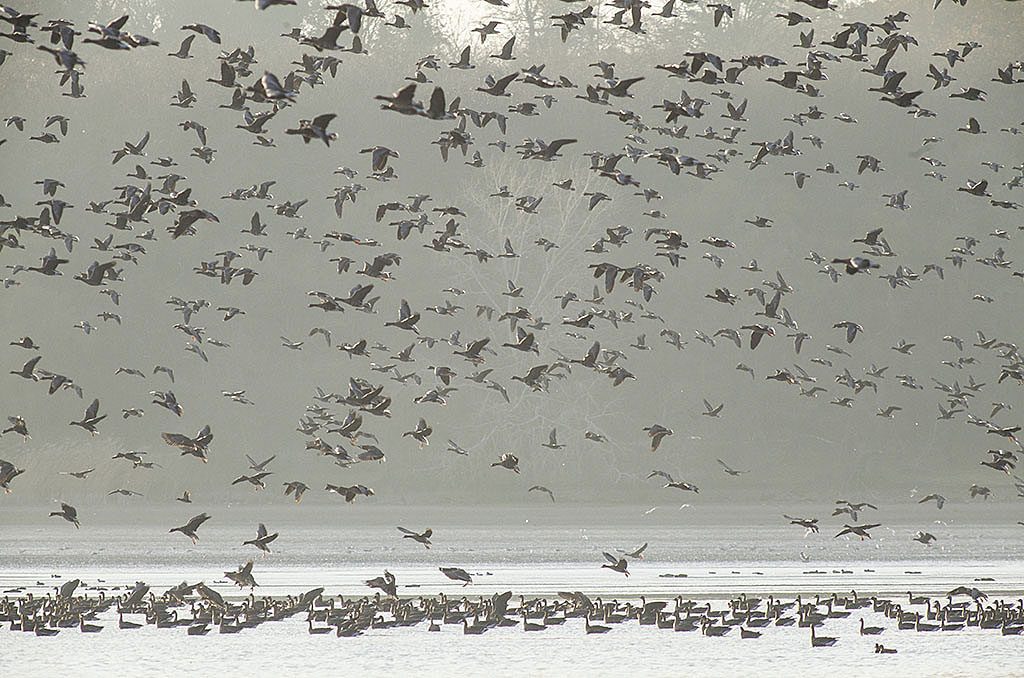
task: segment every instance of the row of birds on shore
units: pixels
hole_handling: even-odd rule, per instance
[[[905,599],[856,594],[803,597],[787,600],[770,595],[763,598],[741,594],[730,598],[722,608],[717,601],[696,601],[680,595],[670,600],[650,600],[644,595],[625,600],[591,597],[582,592],[559,592],[557,598],[514,598],[512,590],[474,599],[441,593],[435,596],[399,596],[394,591],[394,577],[385,571],[384,577],[366,582],[384,592],[371,597],[329,596],[321,586],[299,595],[227,597],[204,583],[177,585],[158,595],[142,581],[116,595],[99,586],[85,587],[80,579],[69,580],[44,595],[19,594],[0,600],[0,630],[27,632],[50,637],[68,629],[97,634],[116,620],[118,631],[185,628],[188,636],[224,633],[252,632],[262,624],[299,621],[310,635],[332,634],[342,638],[426,624],[428,632],[441,632],[445,626],[460,627],[464,635],[478,635],[499,628],[516,628],[529,632],[545,631],[582,618],[585,634],[603,634],[635,622],[641,627],[722,637],[738,628],[741,640],[754,639],[792,627],[809,628],[810,648],[833,647],[841,638],[820,634],[827,626],[859,615],[858,636],[879,637],[888,631],[943,632],[984,631],[1019,637],[1024,631],[1024,605],[1021,601],[991,600],[976,587],[961,586],[935,597],[907,594]],[[250,563],[225,575],[241,587],[255,586]],[[898,650],[875,642],[874,652],[890,654]],[[880,619],[882,626],[867,625],[866,615]]]

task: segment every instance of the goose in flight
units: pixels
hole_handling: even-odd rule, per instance
[[[249,464],[250,469],[258,473],[264,471],[267,466],[276,458],[276,454],[261,462],[257,463],[250,455],[246,454],[245,456]]]
[[[287,496],[294,494],[294,499],[295,503],[300,503],[303,495],[308,489],[308,485],[299,481],[292,481],[290,482],[282,483],[285,489],[284,494]]]
[[[650,543],[646,542],[645,543],[631,552],[622,552],[626,558],[633,558],[643,560],[644,558],[644,553]]]
[[[193,544],[197,543],[199,539],[197,533],[199,527],[212,517],[204,512],[193,517],[184,525],[170,529],[168,533],[179,532],[190,538]]]
[[[748,472],[748,471],[732,469],[730,466],[720,459],[715,460],[722,466],[725,473],[731,476],[735,477]]]
[[[332,113],[327,113],[315,117],[311,120],[300,120],[298,128],[292,128],[285,131],[286,134],[301,136],[304,142],[308,144],[312,139],[320,139],[329,147],[331,141],[337,140],[338,136],[336,132],[327,132],[327,128],[331,121],[338,116]]]
[[[325,491],[335,492],[345,498],[346,503],[351,503],[359,496],[374,496],[375,492],[370,488],[364,485],[358,484],[351,486],[339,486],[328,484],[325,487]]]
[[[265,553],[272,553],[268,545],[276,539],[279,533],[268,534],[268,531],[263,523],[258,523],[257,536],[253,539],[245,541],[241,545],[250,545],[254,546]]]
[[[806,531],[806,534],[815,533],[819,533],[818,518],[803,518],[790,516],[786,514],[783,514],[784,518],[790,521],[790,523],[804,527]]]
[[[626,558],[617,558],[613,555],[603,551],[603,555],[609,562],[600,566],[603,568],[607,568],[623,574],[627,577],[629,577],[628,566],[628,562]]]
[[[701,413],[704,416],[708,416],[713,418],[717,418],[722,411],[724,407],[724,403],[720,404],[716,406],[712,406],[709,400],[703,399],[703,403],[705,408],[705,411]]]
[[[852,343],[859,332],[863,332],[863,327],[860,325],[852,321],[841,321],[833,325],[834,328],[846,328],[846,335],[847,343]]]
[[[928,532],[921,531],[917,531],[913,539],[913,540],[925,545],[929,545],[933,542],[936,541],[936,537],[932,534]]]
[[[761,324],[744,325],[739,329],[751,331],[750,344],[751,350],[755,350],[763,338],[766,336],[775,337],[775,330],[772,326]]]
[[[255,588],[257,584],[252,574],[254,562],[250,560],[236,571],[224,573],[227,578],[235,583],[240,588]]]
[[[34,381],[38,381],[40,377],[35,372],[35,368],[42,356],[36,356],[26,362],[19,371],[10,371],[11,374]]]
[[[506,91],[509,85],[519,76],[518,71],[496,80],[489,75],[485,80],[485,87],[477,87],[476,91],[484,92],[493,96],[511,96],[511,93]]]
[[[472,583],[472,577],[466,570],[455,567],[440,567],[439,570],[448,578],[454,581],[462,581],[464,587]]]
[[[75,525],[76,528],[80,528],[80,524],[77,515],[77,509],[69,504],[62,502],[61,505],[61,511],[55,511],[48,513],[51,517],[56,516],[60,517],[69,522]]]
[[[833,515],[838,515],[843,512],[849,513],[856,522],[858,513],[866,508],[874,510],[878,510],[877,506],[868,502],[851,502],[847,500],[838,500],[835,502],[838,507],[833,513]]]
[[[468,456],[469,451],[462,447],[457,443],[450,439],[447,440],[448,446],[447,451],[455,453],[464,456]]]
[[[397,585],[396,578],[389,571],[385,570],[382,577],[378,577],[365,581],[366,586],[380,590],[386,595],[393,598],[397,598]]]
[[[86,479],[89,474],[95,471],[95,467],[92,467],[81,471],[73,472],[60,472],[60,475],[65,475],[77,478],[78,479]]]
[[[15,341],[9,342],[9,345],[31,350],[39,350],[40,348],[33,340],[30,336],[24,336]]]
[[[848,534],[853,534],[859,536],[861,540],[872,538],[868,531],[881,526],[881,524],[849,525],[844,523],[844,529],[838,533],[833,537],[836,538]]]
[[[407,431],[402,434],[403,437],[411,437],[417,441],[420,449],[430,444],[428,439],[432,432],[432,428],[427,423],[425,419],[420,418],[416,428],[411,431]]]
[[[432,529],[428,528],[423,533],[418,533],[400,526],[396,528],[403,533],[403,539],[407,538],[422,544],[428,549],[430,548],[431,544]]]
[[[654,424],[643,429],[648,434],[651,439],[651,451],[653,452],[657,451],[661,443],[664,438],[673,434],[674,433],[672,429],[662,426],[659,424]]]
[[[513,51],[517,36],[513,35],[503,45],[499,53],[488,55],[492,58],[503,60],[514,60]],[[492,33],[496,33],[495,28],[501,22],[492,22],[481,29],[473,29],[481,32],[481,42],[483,42],[487,34]]]
[[[111,496],[116,494],[129,497],[134,496],[145,496],[141,494],[141,493],[124,488],[121,488],[110,491],[107,496]]]
[[[563,444],[559,444],[557,440],[557,428],[552,428],[549,434],[549,438],[547,443],[542,444],[543,447],[554,450],[562,449],[566,446]]]
[[[511,453],[507,452],[501,455],[498,461],[494,462],[489,466],[494,467],[501,467],[513,471],[517,474],[520,473],[518,457]]]
[[[396,327],[400,329],[409,330],[418,335],[420,331],[416,328],[416,324],[420,319],[421,316],[419,312],[413,313],[407,300],[402,299],[400,307],[399,319],[395,321],[384,322],[385,327]]]
[[[562,157],[559,152],[562,148],[570,144],[577,143],[577,139],[558,139],[548,143],[538,139],[536,147],[524,151],[522,159],[536,159],[550,162],[557,158]]]
[[[673,477],[665,471],[655,470],[648,475],[648,478],[659,476],[667,481],[663,488],[672,488],[699,493],[699,488],[691,483],[683,481],[675,481]]]
[[[960,595],[970,596],[974,601],[984,600],[989,599],[987,595],[975,587],[958,586],[945,594],[951,598]]]
[[[235,485],[244,482],[250,483],[257,490],[267,489],[263,479],[272,474],[272,472],[264,471],[250,476],[244,474],[232,481],[231,485]]]
[[[22,436],[24,441],[31,439],[27,427],[25,420],[19,416],[11,416],[7,418],[11,425],[7,428],[1,431],[0,432],[0,436],[9,433],[16,433]]]
[[[187,455],[197,456],[203,463],[208,463],[208,446],[214,437],[208,424],[196,434],[195,438],[191,438],[183,434],[175,433],[162,433],[161,435],[166,444],[181,450],[182,456]]]
[[[856,256],[849,258],[834,258],[831,263],[840,263],[845,265],[845,272],[850,275],[861,273],[867,273],[871,269],[880,268],[879,264],[863,257]]]
[[[374,97],[375,100],[384,101],[385,103],[380,105],[382,110],[391,110],[406,115],[421,115],[425,112],[422,102],[417,102],[413,100],[416,88],[416,82],[405,86],[393,95],[378,95]]]
[[[13,479],[25,472],[25,469],[19,469],[10,462],[6,460],[0,459],[0,488],[2,488],[5,494],[11,493],[10,484]]]
[[[554,494],[551,490],[544,486],[538,485],[534,485],[528,489],[528,492],[538,491],[544,493],[548,495],[552,502],[556,502]]]
[[[973,483],[969,489],[971,499],[981,496],[987,501],[992,495],[990,488],[982,486]]]
[[[889,347],[892,349],[905,355],[912,355],[911,351],[917,344],[906,342],[903,338],[899,338],[896,346]]]
[[[381,146],[373,146],[373,147],[362,149],[360,153],[371,154],[371,169],[375,172],[382,172],[386,169],[390,158],[396,158],[400,157],[397,151]]]
[[[80,421],[72,421],[69,425],[78,426],[89,432],[94,436],[99,434],[95,427],[101,421],[108,415],[98,415],[99,405],[99,399],[94,399],[85,412],[84,418]]]

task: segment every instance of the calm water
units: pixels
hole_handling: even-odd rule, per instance
[[[401,596],[446,594],[473,597],[506,590],[526,596],[555,596],[558,591],[577,590],[599,597],[714,600],[719,608],[729,596],[773,593],[786,599],[834,592],[906,598],[906,592],[940,594],[960,584],[977,585],[993,597],[1016,599],[1024,595],[1024,547],[1020,526],[925,525],[941,539],[933,548],[909,541],[919,524],[879,529],[873,542],[832,538],[832,525],[806,538],[800,528],[682,525],[675,507],[651,515],[635,509],[586,509],[589,519],[560,510],[542,520],[527,510],[447,511],[447,524],[436,520],[444,509],[379,508],[372,513],[350,512],[333,524],[278,510],[258,517],[282,533],[269,557],[240,544],[256,531],[246,508],[222,511],[201,530],[197,547],[140,511],[116,521],[109,515],[97,515],[90,529],[59,531],[22,515],[0,534],[0,586],[43,594],[65,578],[80,577],[87,585],[109,589],[143,580],[158,592],[182,581],[204,581],[223,593],[238,595],[223,573],[254,557],[257,595],[285,595],[324,585],[330,595],[367,595],[363,581],[387,568],[397,576]],[[767,627],[761,639],[741,640],[737,631],[722,639],[620,623],[606,636],[585,636],[580,619],[530,635],[517,628],[493,629],[483,636],[464,636],[458,626],[446,626],[440,634],[428,633],[425,626],[370,631],[358,639],[308,635],[301,616],[234,635],[186,637],[184,629],[118,631],[114,614],[102,617],[103,633],[84,635],[71,628],[50,639],[0,630],[0,641],[9,675],[96,675],[104,673],[112,656],[133,675],[163,675],[196,670],[227,675],[260,675],[286,670],[301,676],[328,670],[378,675],[485,675],[500,661],[502,675],[575,675],[628,671],[649,675],[678,675],[681,671],[742,673],[787,671],[805,676],[838,670],[847,675],[1024,675],[1024,638],[977,630],[927,634],[898,630],[879,615],[864,610],[866,623],[888,627],[880,640],[900,654],[874,655],[874,639],[857,635],[858,611],[847,619],[831,620],[820,633],[841,638],[836,647],[811,649],[806,628]],[[648,541],[647,559],[630,562],[630,578],[600,568],[602,550],[632,549]],[[394,523],[420,528],[428,523],[449,525],[435,532],[435,546],[429,550],[398,536]],[[474,574],[475,584],[464,589],[445,579],[436,568],[443,565],[462,566]]]

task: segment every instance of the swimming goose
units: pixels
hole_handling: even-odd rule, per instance
[[[817,636],[815,632],[815,627],[812,623],[811,627],[811,647],[828,647],[834,645],[838,639],[833,637]]]

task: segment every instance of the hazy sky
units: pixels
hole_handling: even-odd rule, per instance
[[[529,486],[547,485],[561,501],[642,503],[871,500],[904,501],[935,491],[963,503],[972,482],[990,487],[997,501],[1015,496],[1009,476],[979,465],[990,448],[1017,449],[1011,441],[968,423],[963,413],[937,421],[948,400],[935,384],[986,384],[969,398],[970,413],[1004,428],[1021,423],[1021,383],[998,378],[1015,361],[1008,347],[978,348],[976,334],[1018,345],[1022,337],[1021,210],[993,206],[990,200],[1021,203],[1022,141],[1024,86],[992,82],[997,69],[1020,59],[1024,17],[1013,3],[851,2],[830,13],[792,2],[746,2],[716,30],[710,9],[677,3],[675,19],[644,15],[642,36],[609,24],[613,10],[603,7],[563,44],[549,15],[582,10],[584,3],[514,2],[508,10],[480,2],[434,2],[421,12],[380,1],[389,22],[399,13],[411,27],[398,30],[366,16],[360,35],[366,54],[316,51],[282,36],[294,27],[319,35],[333,16],[307,3],[257,12],[249,2],[96,2],[48,2],[37,24],[61,17],[75,23],[85,98],[69,98],[50,55],[7,39],[0,74],[0,112],[26,118],[24,132],[0,127],[1,221],[39,216],[42,178],[62,180],[56,197],[68,203],[58,229],[78,238],[73,250],[25,230],[0,251],[4,277],[18,284],[0,290],[3,335],[0,416],[23,415],[33,438],[0,437],[0,457],[26,470],[2,502],[122,502],[106,492],[126,487],[162,503],[190,488],[199,511],[230,501],[286,502],[280,484],[298,479],[312,486],[305,502],[343,502],[322,486],[365,484],[377,493],[366,502],[542,502]],[[364,416],[363,430],[376,435],[388,461],[342,467],[304,447],[312,437],[295,430],[318,388],[345,395],[350,377],[383,385],[393,417]],[[274,148],[256,146],[218,79],[220,52],[254,45],[256,62],[237,82],[249,87],[265,70],[283,77],[307,56],[342,60],[265,125]],[[470,111],[506,114],[508,132],[467,122],[473,145],[443,162],[434,141],[458,124],[383,111],[373,97],[398,91],[428,54],[441,68],[425,68],[414,98],[427,102],[435,85]],[[877,23],[901,9],[911,14],[898,33],[917,39],[888,63],[933,117],[914,117],[868,90],[884,81],[866,72],[880,57],[881,28],[868,33],[863,60],[850,59],[851,50],[821,45],[847,22]],[[198,221],[195,236],[170,239],[175,213],[151,212],[130,231],[113,230],[116,201],[102,215],[87,211],[90,201],[118,199],[124,185],[160,188],[168,171],[183,175],[177,186],[220,221]],[[717,169],[709,180],[673,173],[650,157],[619,160],[618,169],[663,197],[648,204],[636,191],[590,171],[587,153],[670,147]],[[485,363],[475,368],[442,343],[416,345],[413,363],[396,363],[399,373],[418,372],[422,386],[372,370],[418,337],[391,326],[403,298],[421,315],[419,337],[492,339]],[[580,360],[595,339],[637,378],[614,388],[608,376],[579,365],[539,393],[510,378],[564,356]],[[690,82],[653,67],[678,62],[707,51],[729,62],[744,55],[773,55],[787,65],[743,70],[737,85]],[[138,242],[146,251],[123,265],[119,304],[71,277],[113,254],[89,248],[112,233],[114,244]],[[829,279],[807,256],[848,257],[863,253],[851,240],[879,227],[893,251],[872,274]],[[591,264],[655,266],[663,275],[649,304],[623,282],[594,306]],[[508,323],[477,314],[478,304],[506,311],[522,306],[552,325],[536,332],[539,356],[499,346],[513,340]],[[748,291],[775,280],[777,270],[794,289],[781,302],[808,338],[796,356],[790,328],[754,314],[764,309]],[[449,219],[432,208],[461,207],[458,239],[497,255],[508,237],[518,257],[490,260],[424,248]],[[107,22],[130,12],[124,30],[160,41],[160,46],[113,52],[85,42],[87,21]],[[815,99],[765,81],[808,66],[799,33],[812,29],[826,80],[800,80],[821,90]],[[308,309],[311,289],[343,297],[357,284],[374,283],[375,314]],[[502,98],[476,91],[489,73],[497,78],[541,63],[548,78],[566,77],[574,86],[544,89],[517,80]],[[170,297],[210,302],[188,323],[230,347],[203,344],[209,363],[189,351]],[[605,107],[577,99],[587,85],[602,84],[596,61],[613,62],[615,78],[645,78]],[[377,205],[429,194],[423,208],[431,223],[401,242],[389,222],[420,215],[395,210],[376,223]],[[227,249],[259,274],[249,287],[192,273]],[[681,92],[707,101],[701,118],[680,118],[688,137],[665,136],[661,101],[679,101]],[[718,336],[713,348],[694,335],[767,321],[777,331],[754,351]],[[68,376],[85,392],[47,395],[46,384],[6,374],[37,354],[40,368]],[[214,434],[207,466],[163,443],[161,432],[193,434],[208,423]],[[527,138],[576,138],[554,163],[522,159],[513,147]],[[322,113],[336,113],[334,144],[305,143],[284,131]],[[675,268],[644,235],[647,228],[674,229],[690,244]],[[258,460],[277,454],[263,493],[229,482],[247,470],[246,453]],[[395,149],[395,180],[377,182],[361,149],[377,145]],[[797,363],[827,392],[801,398],[799,387],[764,378]],[[757,148],[793,131],[798,154],[748,164]],[[440,383],[428,367],[455,370],[447,406],[412,401]],[[633,314],[617,326],[599,317],[589,330],[559,324],[591,309]],[[383,252],[400,255],[389,282],[355,274]],[[68,262],[54,278],[10,267],[36,266],[52,245]],[[95,397],[102,403],[98,436],[69,425]],[[845,369],[860,380],[873,364],[889,368],[858,394],[834,380]],[[323,253],[315,242],[332,230],[378,240],[380,248],[336,242]],[[179,126],[189,119],[205,126],[214,161],[190,157],[198,135]],[[272,200],[227,201],[221,195],[272,180]],[[335,346],[363,338],[388,346],[367,358],[346,356]],[[350,183],[366,187],[338,218],[330,193]],[[185,410],[180,418],[151,402],[149,391],[172,389]],[[535,215],[494,194],[503,184],[513,196],[544,197]],[[146,153],[111,164],[112,152],[148,133]],[[631,229],[624,244],[586,253],[611,227]],[[654,468],[699,486],[700,495],[663,488]],[[161,466],[145,471],[110,456],[131,448]],[[880,278],[902,265],[921,277],[895,290]],[[198,97],[191,109],[168,106],[184,78]],[[486,368],[512,399],[464,378]],[[643,428],[655,423],[674,430],[655,453]],[[977,239],[960,269],[947,258],[965,235]],[[741,127],[734,144],[696,136],[710,126],[720,135],[731,124]],[[408,436],[422,416],[434,430],[423,450]],[[179,27],[197,21],[220,31],[221,45]],[[722,90],[747,107],[743,122],[728,120]],[[519,456],[521,475],[489,466],[505,451]],[[280,216],[268,205],[308,199],[295,220]],[[464,45],[471,45],[472,71],[447,68]],[[256,211],[269,226],[263,238],[241,233]],[[956,81],[934,92],[929,66],[946,69]],[[834,324],[848,319],[864,327],[851,345]],[[423,310],[447,300],[464,308],[451,318]],[[482,46],[474,28],[489,20],[503,22]],[[734,306],[704,298],[723,286],[739,297]],[[860,155],[877,157],[884,171],[857,173]],[[985,90],[986,102],[949,97],[963,87]],[[168,57],[187,35],[196,35],[187,60]],[[984,178],[991,199],[955,190]],[[814,21],[789,28],[776,12],[802,13]],[[964,43],[973,45],[953,67],[940,55]],[[907,210],[887,208],[885,195],[906,190]],[[680,352],[665,343],[662,329],[678,330],[686,344]],[[515,34],[514,62],[490,59]],[[68,134],[42,124],[56,113],[70,118]],[[34,352],[5,344],[27,334],[42,348]],[[634,111],[643,124],[630,127],[609,112]],[[254,405],[233,403],[220,393],[242,389]],[[699,241],[710,236],[731,240],[736,248],[714,248]],[[725,406],[717,419],[704,415],[703,399]],[[320,431],[324,441],[360,451],[339,435]],[[308,331],[316,326],[332,331],[332,348]],[[589,212],[585,191],[611,197]],[[900,338],[917,345],[909,356],[890,349]],[[757,214],[774,220],[770,229],[743,223]],[[555,297],[569,291],[581,298],[563,310]],[[521,299],[503,296],[509,279],[523,288]],[[238,307],[246,312],[226,322],[217,307]],[[541,448],[553,427],[564,449]],[[957,132],[974,116],[985,134]],[[352,269],[339,275],[334,257],[352,257]],[[535,104],[537,116],[508,111],[523,102]],[[86,481],[57,474],[96,467]],[[445,450],[448,438],[470,451],[466,457]],[[44,131],[57,134],[59,144],[29,140]],[[155,364],[173,368],[176,382],[152,371]],[[1010,266],[984,265],[1000,249]],[[821,119],[783,120],[819,108]],[[73,326],[84,319],[98,329],[88,336]],[[716,460],[750,473],[729,477]],[[259,262],[246,244],[273,250]],[[898,375],[910,375],[922,389],[900,386]],[[722,148],[738,152],[727,162],[711,157]],[[304,342],[300,351],[284,348],[280,337]],[[607,436],[606,444],[583,439],[586,430]],[[146,379],[114,372],[120,367],[142,370]],[[120,314],[122,325],[96,317],[105,311]],[[541,237],[559,245],[548,252],[533,243]],[[142,408],[142,418],[122,418],[125,408]],[[354,180],[333,172],[340,166],[358,171]],[[125,177],[138,163],[150,178]],[[802,190],[787,173],[809,174]],[[347,405],[324,405],[343,420]],[[551,185],[572,177],[575,192]],[[48,44],[48,35],[30,28],[37,44]],[[922,270],[941,264],[945,279]],[[484,167],[466,165],[479,151]],[[741,270],[753,258],[762,271]],[[848,396],[852,408],[829,404]],[[1010,407],[990,417],[997,401]]]

